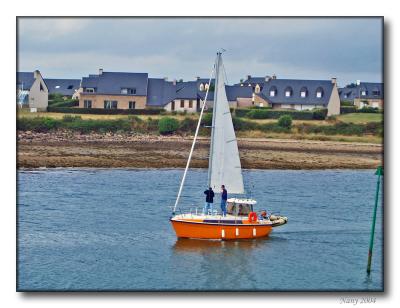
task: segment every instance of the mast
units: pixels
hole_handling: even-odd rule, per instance
[[[212,165],[212,161],[214,145],[215,128],[217,101],[217,96],[219,80],[219,76],[221,52],[217,52],[217,57],[215,67],[215,76],[214,93],[213,108],[212,115],[213,113],[212,120],[211,134],[210,147],[209,158],[208,177],[208,187],[211,187]],[[210,88],[211,87],[211,83],[210,82],[209,87]]]

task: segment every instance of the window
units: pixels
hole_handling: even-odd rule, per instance
[[[270,96],[273,97],[277,94],[276,93],[275,90],[271,90],[270,92]]]
[[[303,98],[307,97],[307,95],[308,91],[306,87],[302,87],[300,90],[300,96]]]
[[[209,88],[209,84],[207,82],[205,85],[205,90],[208,90]]]
[[[367,91],[366,90],[362,90],[361,93],[362,96],[366,96],[367,95]]]
[[[180,102],[180,107],[183,108],[184,108],[184,104],[185,106],[184,102],[186,101],[182,100]]]
[[[134,101],[129,101],[129,109],[135,109],[136,105],[136,102]]]
[[[261,90],[259,85],[257,84],[255,87],[254,92],[256,93],[260,93],[260,89]]]
[[[189,108],[193,108],[193,101],[191,100],[189,100]]]
[[[87,88],[86,87],[85,92],[91,93],[94,93],[95,92],[94,88]]]
[[[54,89],[59,89],[61,87],[58,85],[54,87],[56,88]]]
[[[204,91],[204,85],[202,82],[199,87],[200,92],[201,91]]]
[[[73,89],[73,85],[70,85],[66,88],[69,89]]]
[[[44,88],[41,82],[40,84],[40,91],[44,91]]]
[[[130,94],[133,95],[131,94],[136,94],[136,88],[121,88],[121,94],[128,94],[126,95]]]
[[[117,109],[118,107],[118,103],[117,101],[105,100],[104,103],[104,109]]]
[[[90,100],[84,100],[84,108],[92,108],[92,101]]]
[[[293,92],[293,89],[291,87],[287,87],[285,90],[285,97],[291,97]]]
[[[374,96],[379,96],[380,95],[380,91],[378,90],[373,90],[372,93]]]
[[[316,90],[316,97],[318,98],[322,98],[324,93],[323,94],[323,90],[322,87],[318,87]]]

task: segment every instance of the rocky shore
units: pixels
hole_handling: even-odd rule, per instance
[[[17,168],[64,167],[137,168],[166,168],[185,167],[193,137],[141,135],[126,134],[80,134],[69,131],[63,131],[48,133],[17,132]],[[252,169],[363,169],[376,168],[381,162],[383,149],[382,145],[374,144],[323,141],[288,140],[284,139],[239,139],[238,144],[243,168]],[[207,168],[209,142],[208,138],[200,138],[196,145],[191,165],[191,167]]]

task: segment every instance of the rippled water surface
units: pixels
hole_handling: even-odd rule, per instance
[[[375,243],[371,277],[366,277],[366,265],[376,182],[374,171],[243,171],[247,186],[262,208],[289,216],[289,224],[273,230],[269,238],[261,240],[231,241],[177,240],[169,222],[170,207],[174,202],[183,170],[130,170],[54,169],[56,170],[20,171],[18,177],[18,289],[25,290],[383,290],[382,229],[382,205],[378,209]],[[191,170],[188,176],[182,200],[182,207],[187,209],[203,203],[203,192],[207,174],[205,170]]]

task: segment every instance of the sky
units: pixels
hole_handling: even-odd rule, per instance
[[[222,56],[229,84],[238,83],[248,75],[262,77],[274,74],[279,78],[316,79],[329,79],[335,76],[341,86],[358,80],[376,82],[382,82],[382,21],[378,18],[18,18],[18,71],[40,70],[44,78],[79,78],[98,73],[98,69],[103,67],[104,71],[129,72],[148,72],[150,77],[167,77],[171,80],[176,79],[193,80],[197,75],[207,79],[210,75],[217,51],[222,48],[226,50]]]

